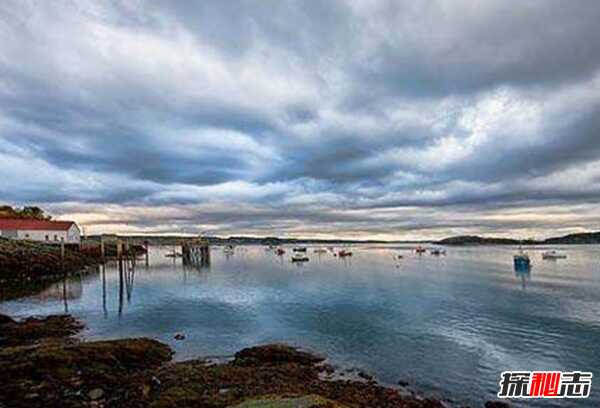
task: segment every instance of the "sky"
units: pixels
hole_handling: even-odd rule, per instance
[[[237,0],[191,1],[49,1],[7,0],[0,3],[0,203],[12,205],[40,205],[58,218],[76,220],[87,232],[166,233],[372,239],[432,239],[465,234],[539,238],[600,229],[600,3],[595,0],[567,1],[560,0],[336,1]]]

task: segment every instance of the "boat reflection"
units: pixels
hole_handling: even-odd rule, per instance
[[[521,280],[521,285],[523,290],[525,290],[529,283],[531,278],[531,268],[522,269],[516,268],[515,269],[515,276]]]

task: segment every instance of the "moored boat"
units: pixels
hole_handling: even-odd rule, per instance
[[[444,249],[438,248],[434,248],[430,250],[430,254],[433,255],[438,256],[442,255],[446,255],[446,250]]]
[[[426,249],[425,248],[421,246],[417,246],[415,249],[415,251],[417,254],[421,254],[426,253]]]
[[[352,256],[352,252],[343,249],[338,252],[338,256],[341,257],[347,257]]]
[[[296,247],[292,249],[294,250],[292,251],[297,252],[301,252],[305,253],[307,252],[307,248],[305,247]]]
[[[286,251],[282,248],[277,248],[276,250],[276,254],[280,256],[284,254],[285,254]]]
[[[317,248],[312,251],[317,254],[322,254],[327,253],[327,250],[323,248]]]
[[[550,250],[543,253],[542,254],[542,259],[547,260],[566,259],[567,257],[566,255],[558,252],[554,250]]]
[[[308,262],[309,260],[309,259],[306,255],[298,254],[293,254],[291,258],[291,262],[297,263],[298,262]]]
[[[522,252],[518,254],[514,255],[514,267],[516,271],[526,271],[530,269],[531,267],[531,261],[529,257],[526,253]]]

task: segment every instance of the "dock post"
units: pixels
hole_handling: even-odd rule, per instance
[[[147,268],[149,265],[149,242],[150,241],[146,240],[144,242],[145,252],[146,250],[145,258],[145,262]]]
[[[122,242],[119,240],[117,240],[116,247],[117,263],[118,261],[119,267],[121,270],[122,268]]]
[[[64,241],[61,241],[60,247],[61,255],[61,268],[64,273],[64,268],[65,250],[65,245]]]
[[[100,238],[100,251],[101,257],[103,264],[105,261],[105,248],[104,239],[104,235],[101,235]]]

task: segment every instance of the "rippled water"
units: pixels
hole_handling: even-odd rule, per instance
[[[588,246],[573,246],[561,248],[568,256],[567,260],[541,261],[542,247],[529,251],[534,263],[531,273],[518,275],[512,269],[513,247],[450,248],[447,257],[417,256],[407,248],[388,246],[355,246],[352,259],[339,259],[330,254],[316,255],[309,249],[310,262],[300,266],[289,262],[289,252],[281,258],[261,247],[237,247],[235,255],[227,257],[220,248],[212,248],[210,267],[193,269],[163,256],[172,248],[152,248],[149,268],[139,264],[134,273],[124,276],[123,284],[114,265],[105,267],[105,271],[57,284],[34,296],[0,304],[0,311],[17,316],[69,312],[83,319],[87,326],[84,336],[90,339],[147,336],[169,343],[177,352],[176,358],[229,355],[243,347],[270,342],[287,342],[326,354],[337,366],[362,368],[387,385],[405,379],[417,390],[477,406],[497,395],[500,372],[506,370],[576,370],[600,372],[600,249]],[[600,399],[594,384],[590,400],[570,402],[527,402],[525,406],[560,406],[599,407]],[[185,332],[186,341],[173,341],[176,332]],[[393,254],[404,253],[405,259],[394,261]]]

